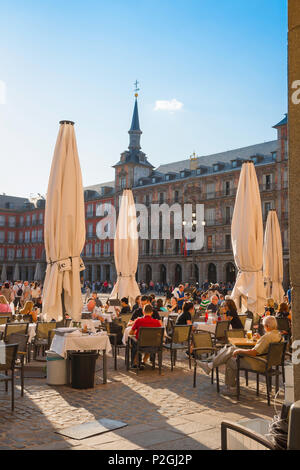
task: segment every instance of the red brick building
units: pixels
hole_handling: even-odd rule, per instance
[[[114,280],[116,276],[113,259],[113,240],[99,240],[96,231],[97,224],[106,214],[106,205],[113,204],[117,209],[119,197],[124,187],[132,187],[136,203],[143,203],[148,207],[153,203],[205,204],[205,242],[202,250],[186,254],[182,248],[182,240],[140,240],[138,280],[174,283],[182,280],[215,281],[234,281],[236,274],[232,250],[230,228],[240,171],[243,161],[251,159],[255,165],[261,192],[262,208],[265,223],[269,209],[276,209],[282,233],[284,256],[284,285],[288,286],[289,278],[288,224],[288,157],[287,116],[274,127],[277,132],[276,140],[213,155],[188,158],[179,162],[162,165],[156,169],[149,162],[146,154],[141,151],[140,141],[142,133],[140,129],[137,99],[129,132],[130,140],[128,150],[122,153],[119,161],[115,165],[115,181],[91,186],[85,189],[86,223],[86,244],[82,254],[86,267],[84,278],[90,280]],[[21,279],[33,280],[37,262],[45,270],[45,255],[43,243],[44,199],[39,199],[33,203],[27,199],[18,198],[2,195],[0,199],[0,271],[5,264],[8,279],[13,279],[16,264],[18,264]]]

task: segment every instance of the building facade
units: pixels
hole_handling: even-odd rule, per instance
[[[112,182],[99,184],[85,188],[86,226],[86,244],[82,254],[86,267],[84,274],[86,280],[94,281],[115,280],[116,276],[113,259],[113,239],[99,239],[97,232],[97,223],[108,215],[111,204],[118,211],[119,199],[124,188],[132,188],[136,203],[150,208],[151,204],[193,204],[203,204],[205,210],[204,247],[198,251],[187,252],[184,248],[184,240],[174,239],[165,240],[161,238],[161,225],[158,239],[144,239],[139,241],[139,255],[138,280],[159,282],[172,284],[184,281],[235,281],[236,273],[231,244],[231,222],[241,166],[244,160],[252,160],[255,164],[261,195],[264,224],[270,209],[276,209],[282,234],[284,261],[284,286],[289,284],[288,217],[288,163],[287,116],[280,122],[274,126],[277,136],[276,140],[209,156],[191,157],[181,161],[163,165],[155,169],[141,149],[141,140],[142,132],[140,128],[137,95],[129,135],[129,148],[122,153],[119,161],[114,166],[116,179]],[[34,279],[35,267],[39,261],[44,271],[46,264],[43,242],[43,227],[45,200],[41,199],[34,202],[20,198],[15,198],[3,195],[0,199],[0,268],[5,265],[8,279],[13,279],[15,264],[19,265],[21,279]]]

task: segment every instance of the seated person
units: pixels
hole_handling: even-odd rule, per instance
[[[284,302],[280,304],[278,312],[276,314],[276,318],[282,319],[283,318],[289,318],[290,315],[289,306]]]
[[[207,305],[207,309],[208,311],[212,311],[214,313],[218,313],[219,305],[219,299],[217,295],[213,295],[211,298],[211,302]]]
[[[210,304],[210,300],[208,298],[208,293],[206,292],[201,295],[200,310],[204,314],[207,309],[208,305]]]
[[[183,313],[180,314],[176,322],[176,325],[191,325],[192,323],[192,316],[194,313],[195,312],[193,303],[191,302],[186,302],[183,307]]]
[[[268,298],[267,300],[267,304],[265,308],[265,315],[270,315],[275,316],[275,306],[274,299],[272,298]]]
[[[130,313],[131,311],[129,304],[129,301],[127,297],[123,297],[121,300],[121,310],[117,307],[115,307],[115,310],[117,314],[117,316],[124,314]]]
[[[277,328],[277,324],[276,319],[272,316],[268,316],[263,318],[263,324],[265,333],[261,338],[258,334],[253,336],[259,339],[253,349],[239,349],[234,346],[226,346],[219,351],[216,355],[212,356],[208,362],[198,362],[199,366],[209,375],[213,368],[219,367],[224,364],[226,364],[225,382],[227,388],[226,389],[225,394],[232,395],[236,395],[236,368],[237,370],[236,358],[239,354],[244,356],[240,362],[242,367],[248,367],[258,371],[263,371],[265,368],[264,364],[254,360],[257,355],[263,355],[267,354],[270,343],[280,342],[283,338]]]
[[[156,319],[152,318],[153,308],[150,302],[144,307],[144,316],[141,318],[137,318],[132,326],[130,333],[130,335],[135,335],[136,339],[138,339],[139,333],[139,329],[142,327],[161,327],[161,322]],[[136,351],[137,349],[136,344],[134,341],[132,344],[132,364],[133,368],[138,368],[138,359]],[[145,356],[144,361],[147,360]]]
[[[168,312],[168,309],[167,308],[163,306],[163,301],[162,299],[158,299],[156,305],[156,309],[157,307],[158,312]]]
[[[42,300],[40,296],[39,298],[37,298],[35,303],[35,307],[39,308],[39,309],[42,314]]]
[[[132,308],[132,312],[135,312],[133,311],[140,307],[141,296],[139,294],[135,299],[135,303]]]
[[[244,329],[243,325],[238,315],[237,309],[235,303],[232,299],[229,299],[225,301],[225,313],[227,317],[227,318],[230,322],[232,329]]]
[[[133,309],[132,313],[131,322],[133,322],[138,318],[140,318],[144,316],[143,310],[144,306],[148,303],[150,303],[147,295],[142,295],[137,302],[137,305],[135,309]]]
[[[169,313],[178,313],[178,305],[177,298],[173,296],[171,299],[171,305],[168,305],[168,309]]]
[[[90,297],[87,302],[88,304],[90,300],[94,300],[95,302],[95,306],[98,308],[103,306],[102,302],[98,297],[98,296],[97,292],[93,292],[91,297]]]
[[[10,306],[4,295],[0,295],[0,316],[5,317],[11,317],[12,311]]]

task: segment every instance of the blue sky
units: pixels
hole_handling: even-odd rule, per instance
[[[119,160],[120,153],[128,147],[128,135],[133,107],[133,83],[137,78],[140,82],[139,107],[143,150],[153,165],[185,159],[194,151],[200,156],[275,139],[276,134],[272,126],[282,118],[287,108],[287,23],[286,0],[159,0],[96,0],[42,0],[0,1],[0,82],[6,84],[6,101],[0,105],[0,146],[1,166],[5,173],[1,180],[0,192],[22,196],[46,192],[51,161],[58,130],[59,119],[70,119],[76,121],[76,132],[84,184],[89,185],[112,180],[115,174],[111,166]],[[163,109],[156,101],[178,101],[177,110]]]

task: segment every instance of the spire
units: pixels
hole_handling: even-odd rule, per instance
[[[133,116],[130,131],[140,131],[139,117],[138,108],[137,98],[136,97],[135,103]]]
[[[136,92],[135,97],[135,102],[133,115],[132,120],[131,127],[129,131],[130,138],[129,147],[130,150],[140,150],[141,148],[140,143],[140,139],[142,132],[140,128],[139,119],[138,107],[138,103],[137,99],[138,95]]]

